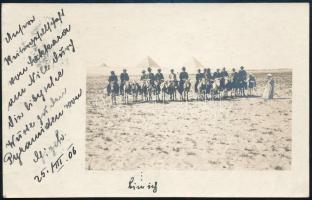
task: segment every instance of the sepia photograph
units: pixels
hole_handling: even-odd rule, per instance
[[[117,12],[112,15],[114,23],[103,21],[106,26],[102,34],[112,35],[111,40],[102,43],[99,37],[99,43],[103,44],[98,65],[87,66],[86,97],[86,170],[134,170],[138,169],[151,170],[290,170],[292,161],[292,67],[285,60],[292,43],[280,43],[278,38],[287,34],[284,28],[278,26],[278,19],[261,23],[262,16],[252,13],[246,14],[245,10],[239,9],[234,12],[225,6],[212,12],[204,12],[205,8],[188,9],[189,16],[182,12],[167,18],[176,8],[168,6],[158,10],[150,8],[140,9],[136,12],[146,14],[144,20],[135,12],[129,12],[119,16]],[[271,36],[270,26],[281,35]],[[225,12],[229,13],[229,17],[217,18]],[[117,51],[112,52],[109,48],[115,45]],[[128,14],[133,14],[128,19],[124,16]],[[254,19],[246,23],[249,18]],[[180,22],[184,25],[176,26]],[[256,34],[261,30],[263,34]]]
[[[90,3],[16,4],[4,3],[2,7],[2,78],[3,158],[3,197],[40,197],[263,197],[309,197],[309,4],[305,3]]]

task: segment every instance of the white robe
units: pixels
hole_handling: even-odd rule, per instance
[[[274,80],[271,78],[270,77],[267,81],[264,92],[263,91],[263,96],[261,96],[265,99],[273,99],[274,91]]]

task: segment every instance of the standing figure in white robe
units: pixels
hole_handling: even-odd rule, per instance
[[[267,80],[266,84],[263,94],[262,98],[263,97],[265,99],[273,99],[274,91],[274,81],[271,74],[268,74],[267,76]]]

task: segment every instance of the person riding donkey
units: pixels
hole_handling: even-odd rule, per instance
[[[144,71],[143,69],[142,74],[140,78],[141,81],[143,81],[147,79],[148,77],[145,70]]]
[[[221,78],[220,82],[220,86],[222,90],[226,89],[226,83],[225,79],[229,78],[228,77],[228,71],[227,73],[225,66],[220,73],[220,78]]]
[[[178,85],[177,76],[175,72],[174,73],[174,69],[172,69],[170,70],[169,79],[169,84],[168,91],[170,95],[170,100],[174,100],[176,97],[176,88]]]
[[[238,74],[239,79],[245,81],[247,80],[247,72],[245,71],[243,66],[241,66],[239,71]]]
[[[160,82],[164,81],[164,77],[162,73],[161,74],[161,69],[158,69],[158,71],[155,76],[155,80]]]
[[[152,72],[152,70],[149,66],[147,70],[148,71],[147,78],[148,82],[147,86],[148,94],[148,100],[152,100],[152,95],[155,95],[156,91],[155,79],[155,75]]]
[[[184,67],[182,67],[182,71],[179,76],[180,80],[180,87],[183,87],[184,82],[189,78],[187,71],[186,73],[186,68]]]
[[[120,92],[122,95],[124,87],[126,81],[129,81],[129,76],[126,69],[123,69],[123,71],[120,75]]]
[[[147,86],[148,88],[147,81],[149,80],[148,77],[148,73],[147,75],[145,70],[142,70],[142,75],[141,73],[139,88],[140,92],[139,92],[142,96],[142,101],[144,96],[147,100]]]
[[[238,83],[238,74],[235,69],[236,68],[232,68],[232,70],[229,76],[230,85],[231,91],[231,96],[233,96],[233,91],[234,93],[235,97],[237,93]]]
[[[199,69],[198,68],[198,73],[196,75],[195,90],[196,94],[198,91],[198,85],[203,78],[204,78],[204,74],[200,72],[202,71]],[[205,68],[204,71],[206,70],[207,71]]]
[[[220,69],[217,69],[216,72],[213,73],[213,79],[220,78],[221,76]]]
[[[118,86],[118,80],[117,76],[116,76],[114,71],[111,71],[111,75],[109,76],[108,80],[107,91],[109,96],[111,92],[114,92],[112,91],[111,91],[111,87],[112,85],[110,84],[113,84],[113,88],[117,88]]]
[[[109,80],[108,78],[109,83],[112,82],[118,82],[118,80],[117,76],[116,76],[114,71],[111,71],[111,75],[109,76]]]
[[[116,96],[117,96],[119,91],[118,80],[117,76],[116,76],[114,71],[111,71],[111,74],[108,79],[107,92],[110,97],[111,95],[111,98],[112,104],[116,104]]]
[[[221,77],[228,77],[228,71],[227,73],[225,66],[221,72]]]
[[[179,75],[180,83],[179,81],[178,91],[180,94],[181,100],[185,100],[186,97],[188,101],[188,93],[190,89],[191,84],[190,82],[188,73],[186,72],[186,68],[184,67],[182,67],[182,71]]]
[[[156,84],[155,83],[156,87],[156,92],[157,96],[155,97],[159,98],[156,100],[160,100],[159,95],[161,91],[161,85],[164,80],[164,77],[162,73],[161,74],[161,69],[156,70],[158,71],[155,76],[155,80]]]
[[[207,70],[207,68],[204,68],[202,74],[203,78],[206,78]]]
[[[247,72],[245,71],[243,66],[241,66],[239,71],[238,74],[238,80],[240,85],[241,95],[245,96],[245,89],[247,89]]]
[[[212,79],[211,70],[210,68],[207,68],[204,70],[203,77],[204,78],[208,81],[210,81]]]
[[[233,82],[237,81],[238,77],[238,75],[235,69],[236,68],[233,68],[231,74],[230,72],[230,77],[229,75],[231,82]]]
[[[155,77],[153,73],[152,74],[152,70],[149,66],[147,70],[148,71],[147,78],[150,82],[151,85],[154,86]]]
[[[169,82],[174,85],[176,85],[177,79],[176,75],[173,68],[172,70],[171,68],[169,76]]]
[[[129,76],[126,69],[123,69],[123,71],[120,75],[120,78],[121,82],[129,81]]]

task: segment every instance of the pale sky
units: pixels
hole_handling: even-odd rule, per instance
[[[88,34],[81,38],[81,49],[87,60],[89,69],[94,69],[105,63],[118,71],[123,68],[138,71],[135,67],[144,59],[149,56],[167,71],[172,67],[179,69],[194,57],[207,67],[215,68],[224,66],[230,68],[243,65],[249,69],[278,68],[294,68],[297,64],[301,54],[307,54],[308,44],[308,4],[173,4],[125,4],[121,5],[101,4],[85,9],[79,22],[79,29],[83,31],[87,30]],[[189,72],[196,72],[194,68],[187,66]]]

